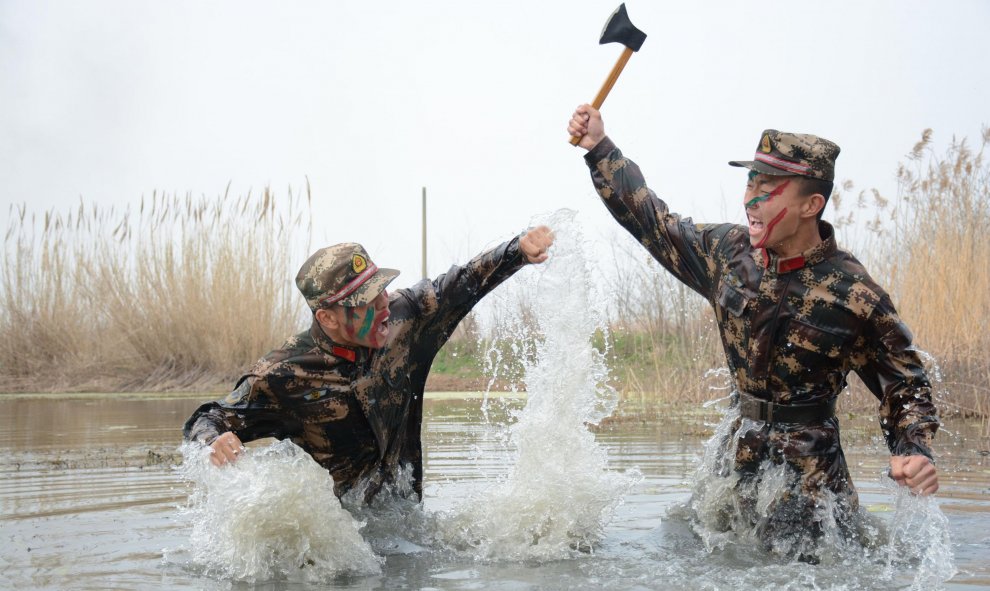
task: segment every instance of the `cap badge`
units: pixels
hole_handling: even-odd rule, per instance
[[[768,134],[764,134],[761,140],[760,148],[763,153],[771,153],[772,149],[769,136]]]
[[[352,268],[355,273],[362,273],[367,267],[367,262],[365,258],[359,254],[355,254],[352,258]]]

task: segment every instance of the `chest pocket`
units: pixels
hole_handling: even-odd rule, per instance
[[[308,391],[300,397],[300,404],[297,412],[304,420],[313,421],[333,421],[342,420],[350,414],[352,403],[350,399],[352,395],[347,391],[338,391],[332,388],[322,388]]]
[[[785,343],[813,353],[833,359],[837,359],[843,355],[851,338],[852,334],[840,327],[825,328],[813,325],[797,319],[792,319],[786,332]]]
[[[737,288],[729,283],[723,283],[718,295],[717,303],[723,313],[736,318],[740,318],[744,313],[752,297],[744,292],[742,288]]]

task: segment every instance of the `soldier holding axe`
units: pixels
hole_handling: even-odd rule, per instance
[[[725,419],[732,424],[709,444],[717,459],[694,489],[691,506],[710,508],[696,513],[700,524],[707,529],[755,531],[768,550],[813,562],[821,558],[820,540],[836,527],[846,538],[856,538],[863,513],[841,448],[835,404],[850,371],[855,371],[879,401],[879,420],[890,452],[890,477],[916,494],[931,495],[940,487],[930,445],[939,423],[929,381],[909,332],[886,294],[854,256],[838,248],[832,226],[820,218],[832,191],[838,145],[821,137],[766,129],[761,135],[752,159],[728,163],[749,170],[742,200],[748,224],[698,224],[669,211],[667,204],[648,188],[639,167],[625,156],[606,134],[597,103],[578,106],[567,127],[573,143],[587,150],[585,157],[595,187],[607,209],[671,274],[704,297],[714,310],[734,390],[732,407]],[[618,38],[630,52],[639,49],[645,36],[629,23],[624,7],[619,8],[604,29],[627,31]]]

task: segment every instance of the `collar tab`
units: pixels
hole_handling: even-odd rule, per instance
[[[355,351],[338,345],[334,345],[331,349],[331,353],[335,356],[349,361],[353,363],[356,362],[357,356]]]
[[[803,255],[798,255],[785,259],[778,259],[776,262],[776,269],[778,274],[788,273],[803,268],[807,262]]]

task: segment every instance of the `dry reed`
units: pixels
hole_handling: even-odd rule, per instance
[[[304,198],[290,194],[283,203],[267,188],[261,195],[235,198],[226,193],[214,199],[172,196],[156,193],[141,202],[136,211],[105,209],[83,203],[71,212],[46,211],[39,220],[23,206],[12,208],[11,223],[5,237],[5,256],[0,276],[4,306],[0,316],[0,377],[5,391],[127,391],[220,388],[242,369],[246,361],[255,359],[300,326],[300,307],[286,279],[297,247],[309,248],[309,187]]]
[[[938,361],[946,392],[945,403],[962,412],[987,416],[990,412],[990,367],[985,354],[990,348],[990,261],[990,162],[984,161],[984,152],[990,141],[990,128],[986,128],[978,151],[972,151],[965,141],[953,140],[944,155],[935,154],[931,146],[931,131],[927,130],[912,152],[909,163],[900,167],[898,174],[902,194],[893,215],[895,234],[891,249],[885,253],[888,264],[885,269],[902,316],[916,333],[918,345],[932,354]]]
[[[306,254],[311,233],[308,185],[305,204],[298,195],[277,202],[270,190],[254,197],[201,199],[153,194],[136,212],[107,210],[82,203],[70,213],[47,212],[39,219],[24,206],[12,207],[0,280],[0,377],[3,391],[153,390],[223,388],[251,361],[299,329],[305,310],[289,279],[296,253]],[[898,172],[898,196],[889,200],[874,190],[862,191],[854,203],[848,203],[853,184],[846,182],[833,193],[830,217],[839,229],[840,246],[850,246],[890,294],[928,360],[942,410],[984,417],[990,435],[990,366],[983,355],[990,345],[990,242],[984,234],[990,223],[990,165],[983,158],[990,134],[986,129],[978,152],[954,140],[944,154],[935,154],[928,130]],[[608,351],[614,381],[628,403],[698,403],[713,398],[710,370],[725,366],[712,314],[705,301],[672,278],[630,238],[614,241],[607,314],[611,321]],[[513,357],[530,348],[495,347],[481,342],[473,314],[435,362],[434,373],[450,372],[475,385],[501,366],[500,378],[509,388],[519,376]],[[856,384],[842,403],[845,410],[873,410],[877,401]],[[532,311],[524,293],[499,304],[520,308],[509,315],[525,320]]]

